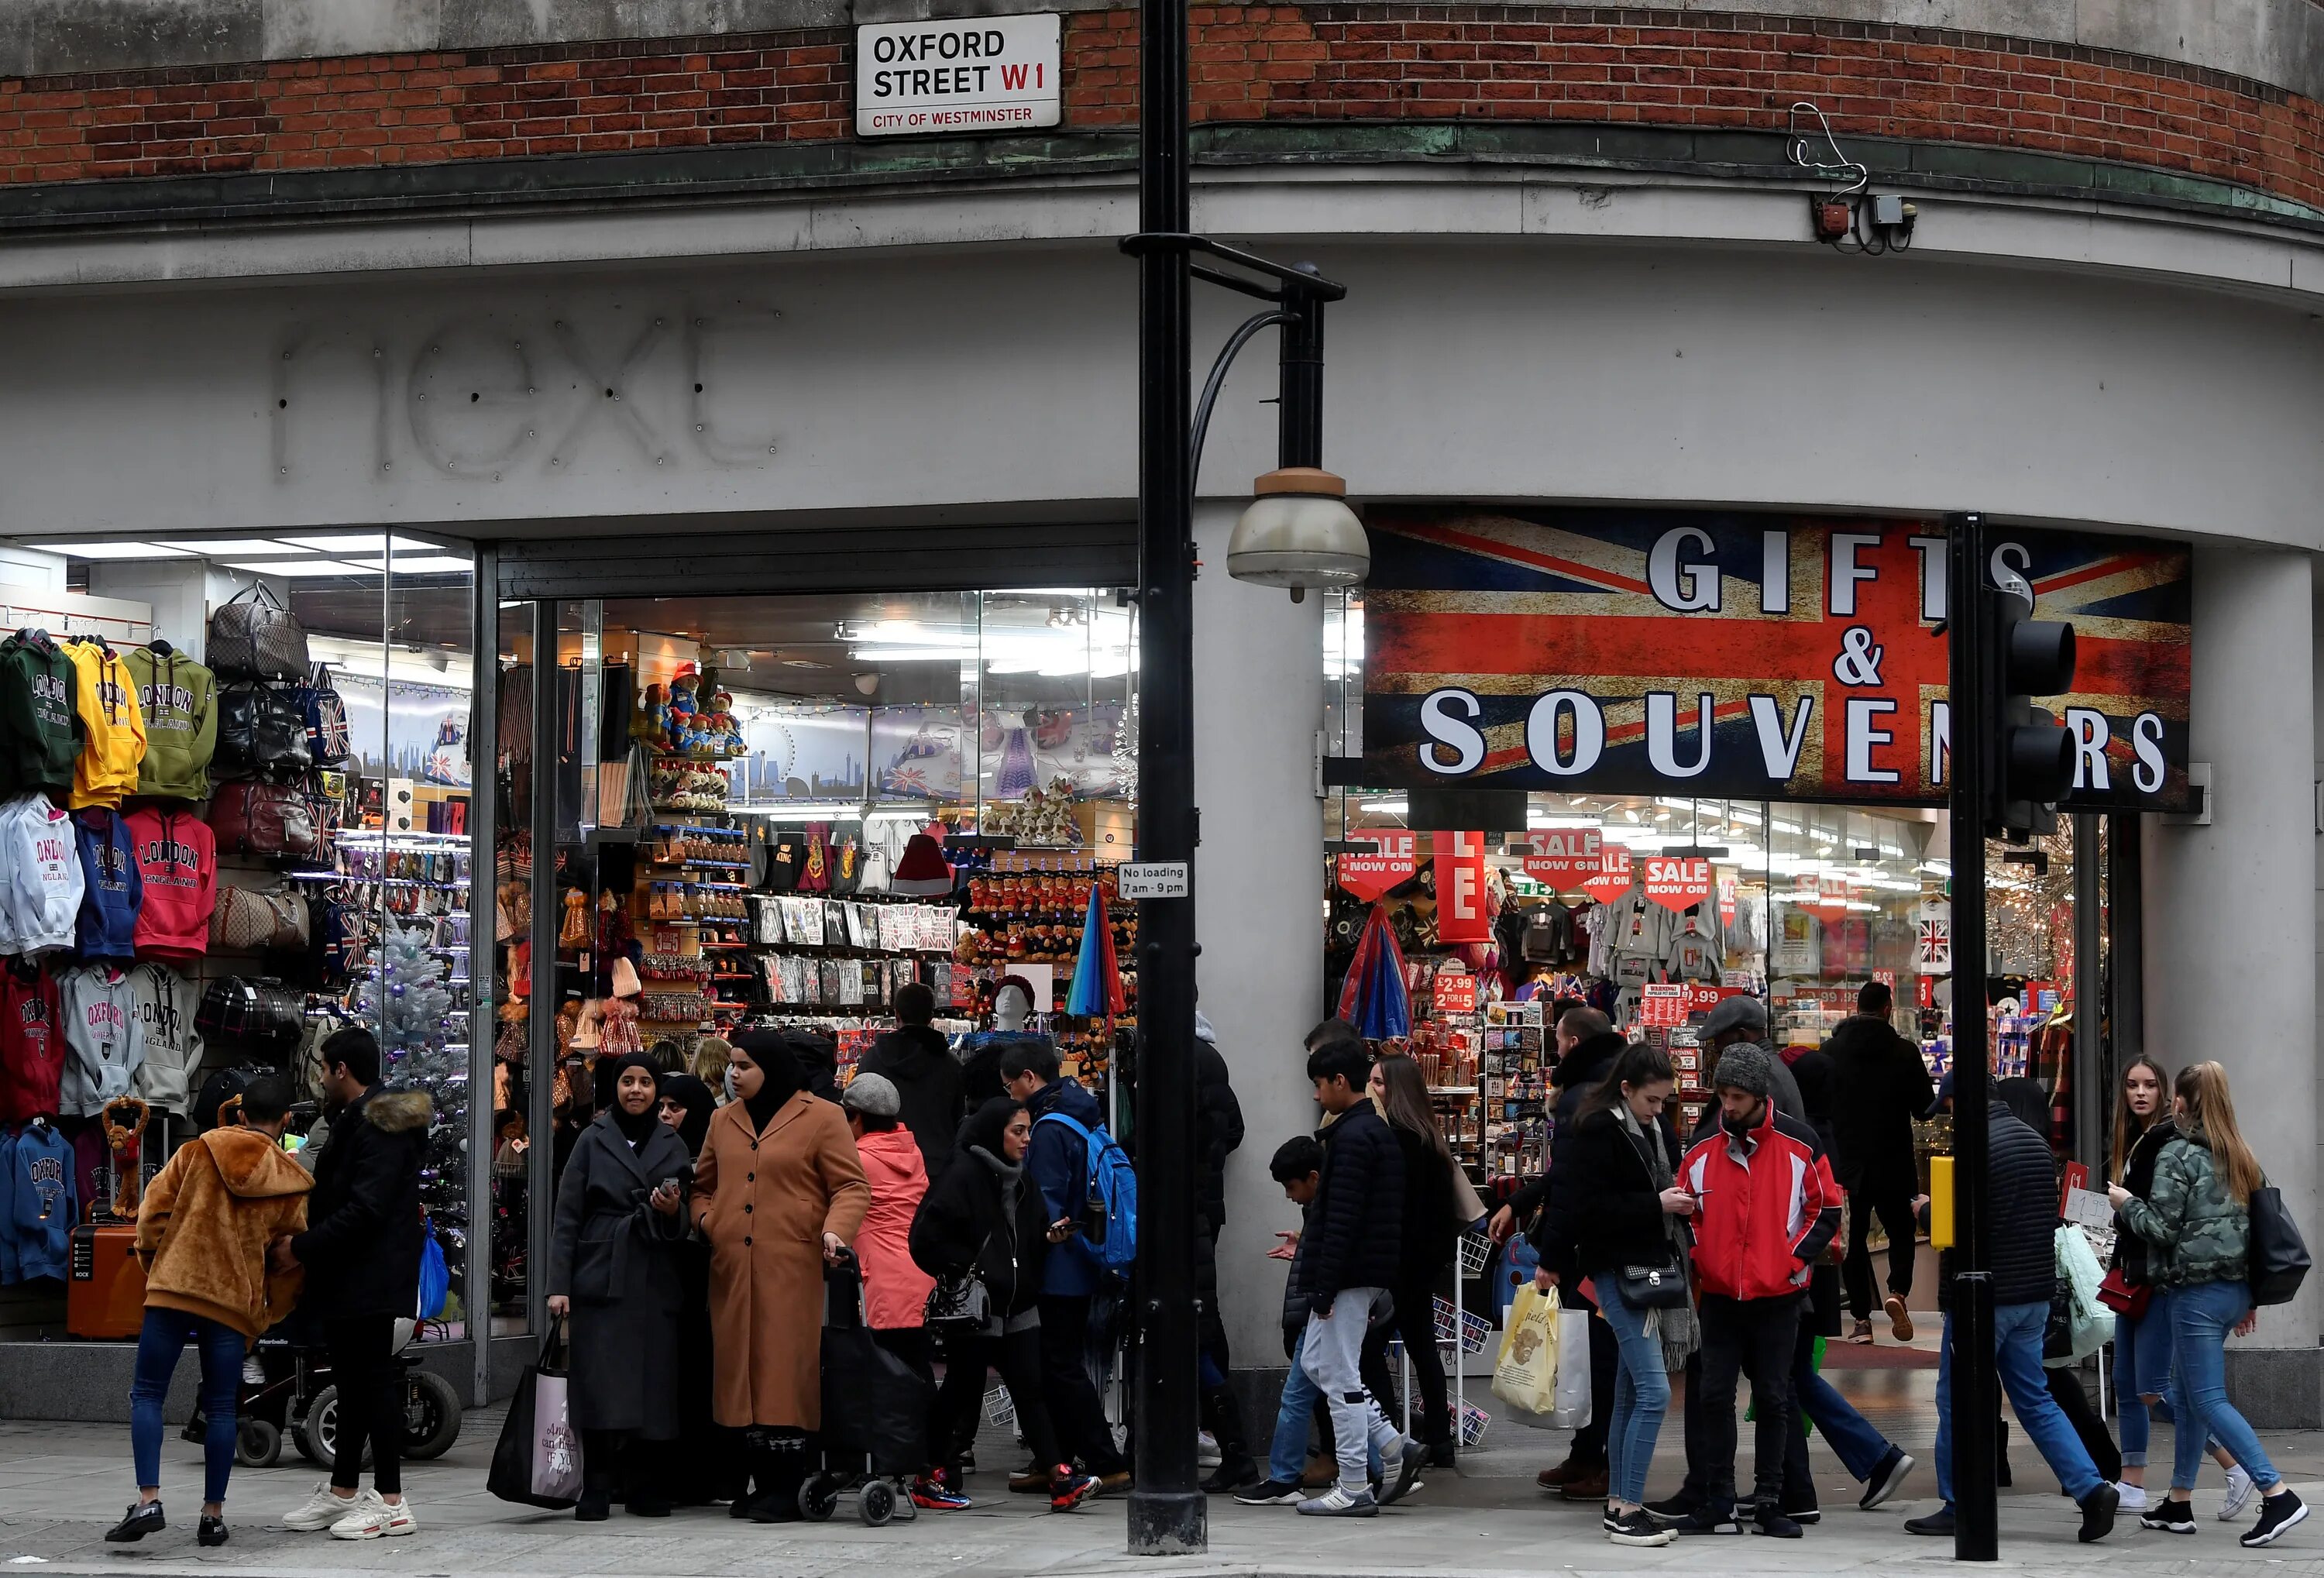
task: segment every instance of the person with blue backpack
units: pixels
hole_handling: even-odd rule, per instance
[[[1046,1039],[1010,1045],[1003,1048],[1000,1068],[1010,1095],[1023,1103],[1035,1120],[1025,1167],[1040,1190],[1048,1221],[1066,1234],[1046,1258],[1039,1299],[1043,1372],[1048,1404],[1062,1445],[1101,1480],[1101,1496],[1124,1495],[1131,1485],[1129,1465],[1117,1447],[1085,1359],[1093,1300],[1108,1276],[1125,1272],[1135,1253],[1135,1185],[1126,1157],[1104,1130],[1100,1103],[1077,1080],[1063,1077],[1056,1047]],[[1035,1493],[1049,1489],[1047,1467],[1037,1464],[1034,1471],[1011,1477],[1011,1490]]]

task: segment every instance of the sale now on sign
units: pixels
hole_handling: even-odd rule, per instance
[[[1058,14],[860,25],[856,32],[856,133],[865,137],[1049,127],[1061,124],[1061,24]]]
[[[1572,886],[1600,872],[1603,839],[1599,827],[1533,830],[1526,837],[1530,852],[1522,860],[1525,874],[1562,889]]]
[[[1628,891],[1633,882],[1632,859],[1628,847],[1618,844],[1607,844],[1600,851],[1599,872],[1583,882],[1584,891],[1601,903],[1611,903]]]
[[[1356,898],[1366,902],[1375,901],[1390,891],[1412,880],[1417,870],[1416,835],[1406,830],[1351,833],[1350,841],[1370,841],[1377,853],[1339,854],[1336,879],[1341,887]]]
[[[1679,913],[1702,903],[1711,893],[1714,876],[1711,861],[1706,858],[1683,857],[1648,857],[1645,862],[1644,891],[1649,900]]]

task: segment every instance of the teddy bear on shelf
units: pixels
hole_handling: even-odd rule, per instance
[[[682,673],[670,681],[667,711],[668,716],[667,732],[669,750],[680,753],[692,753],[700,743],[701,726],[697,711],[694,677]]]
[[[667,698],[660,684],[650,684],[646,688],[640,705],[633,713],[631,730],[632,736],[656,750],[667,750],[669,745],[669,716]]]
[[[733,711],[733,697],[722,687],[712,696],[710,707],[703,721],[706,741],[715,752],[728,756],[739,756],[743,752],[744,745],[741,726]]]

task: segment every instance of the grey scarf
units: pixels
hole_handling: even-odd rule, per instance
[[[1646,1311],[1646,1332],[1660,1336],[1667,1370],[1676,1371],[1699,1347],[1699,1329],[1694,1310],[1690,1306]],[[1613,1110],[1645,1162],[1657,1195],[1674,1186],[1674,1177],[1658,1127],[1649,1129],[1639,1121],[1626,1102],[1616,1102]],[[1683,1278],[1691,1269],[1691,1232],[1686,1219],[1665,1213],[1663,1220],[1675,1266]]]

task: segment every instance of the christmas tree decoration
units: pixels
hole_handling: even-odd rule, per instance
[[[455,1018],[445,959],[431,947],[429,930],[390,924],[381,944],[379,966],[359,990],[359,1020],[378,1037],[383,1055],[383,1081],[391,1088],[425,1091],[434,1101],[434,1114],[421,1163],[420,1200],[454,1275],[454,1292],[445,1315],[455,1319],[459,1310],[467,1224],[466,1155],[468,1112],[468,1047],[462,1020]]]

